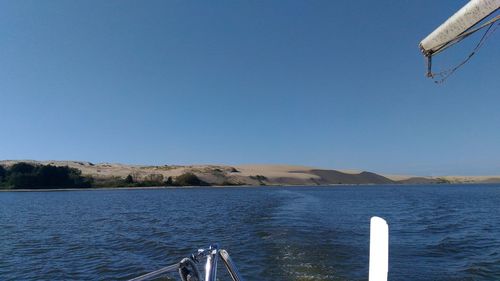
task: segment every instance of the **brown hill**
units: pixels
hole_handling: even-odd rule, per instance
[[[311,173],[320,177],[321,178],[316,181],[320,184],[391,184],[395,183],[395,182],[383,176],[373,173],[364,171],[360,173],[354,174],[350,173],[346,173],[335,170],[325,170],[315,169],[308,171]]]

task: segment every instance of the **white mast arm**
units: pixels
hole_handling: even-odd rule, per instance
[[[425,38],[420,42],[420,47],[425,56],[429,56],[438,51],[466,31],[495,11],[500,8],[500,0],[472,0],[463,7]]]

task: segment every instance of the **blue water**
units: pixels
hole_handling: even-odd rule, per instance
[[[124,280],[178,261],[198,248],[216,242],[229,251],[246,280],[366,280],[368,268],[369,222],[371,215],[379,215],[387,219],[390,225],[390,280],[500,280],[500,185],[437,185],[433,186],[350,186],[328,187],[220,188],[46,192],[0,192],[0,280]]]

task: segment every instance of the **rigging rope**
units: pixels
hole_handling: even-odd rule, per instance
[[[475,54],[484,44],[489,37],[497,30],[500,25],[500,22],[498,22],[498,16],[495,20],[490,22],[488,27],[478,43],[472,51],[464,60],[454,67],[437,73],[430,73],[429,77],[433,78],[436,84],[440,84],[444,82],[457,70],[469,61]],[[479,28],[472,32],[461,36],[458,40],[454,40],[454,42],[449,45],[455,44],[472,34],[474,32],[480,29]],[[435,79],[436,75],[440,79]],[[481,28],[487,26],[485,25],[481,27]],[[496,25],[493,29],[491,28]],[[445,46],[448,47],[450,46]]]

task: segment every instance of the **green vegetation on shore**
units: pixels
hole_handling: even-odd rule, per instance
[[[88,188],[92,186],[92,178],[82,176],[80,170],[73,168],[48,165],[33,165],[28,163],[20,162],[8,167],[0,166],[0,187],[7,189],[27,189],[66,188]]]
[[[0,189],[47,189],[70,188],[88,188],[111,187],[142,187],[165,186],[208,186],[211,185],[201,180],[194,173],[185,173],[175,178],[169,177],[165,180],[163,176],[158,174],[152,174],[140,179],[134,179],[133,175],[129,175],[124,178],[117,177],[101,178],[94,178],[90,176],[84,175],[78,169],[65,166],[60,166],[33,164],[23,162],[19,162],[9,167],[0,166]]]

